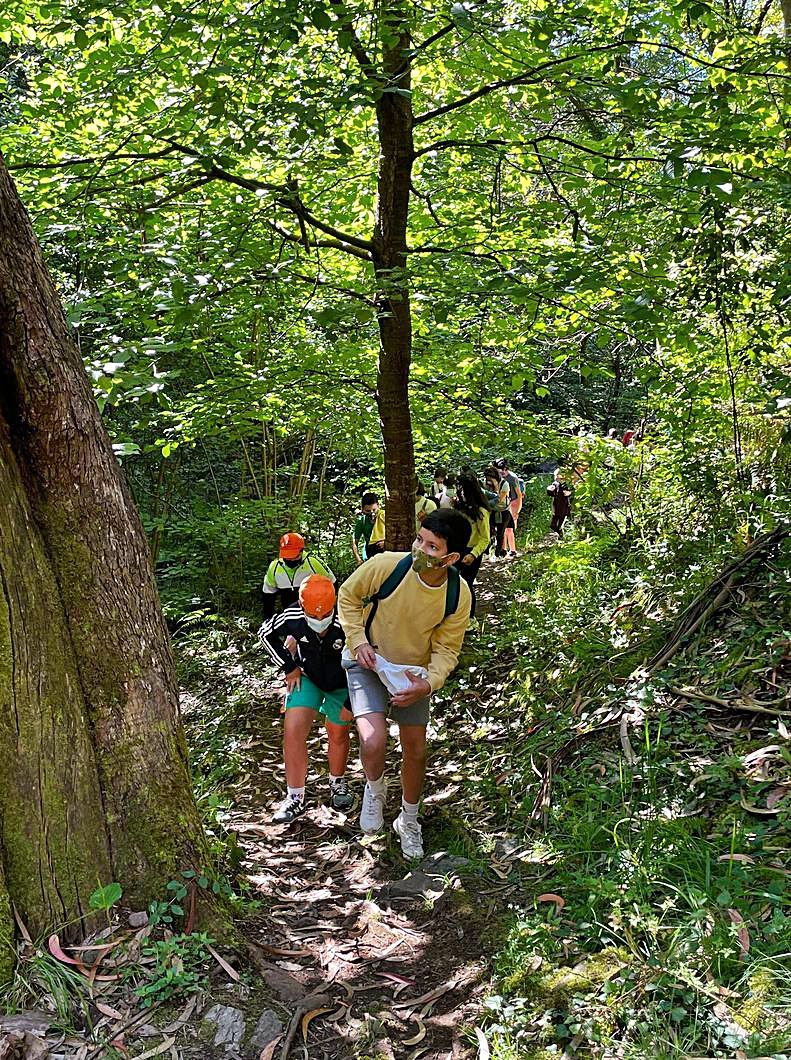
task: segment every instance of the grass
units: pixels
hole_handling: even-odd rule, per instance
[[[663,642],[674,618],[722,566],[725,550],[712,540],[647,541],[616,536],[610,525],[585,540],[573,528],[562,545],[542,550],[534,524],[512,584],[514,601],[500,630],[472,661],[484,671],[496,656],[513,658],[510,672],[489,693],[479,726],[514,733],[495,765],[476,759],[481,780],[468,786],[467,799],[485,804],[545,869],[535,881],[526,873],[499,926],[487,1031],[494,1060],[540,1060],[570,1052],[604,1058],[683,1057],[784,1056],[791,1053],[791,888],[785,862],[791,828],[789,808],[768,816],[745,811],[744,805],[765,806],[769,793],[790,782],[787,737],[770,717],[722,718],[694,700],[674,706],[666,687],[687,684],[715,695],[768,694],[762,674],[782,684],[791,634],[783,620],[791,609],[791,566],[787,553],[745,586],[734,608],[712,620],[662,674],[647,680],[637,669]],[[558,766],[545,833],[530,819],[538,783],[533,769],[565,744],[572,733],[593,728],[609,709],[626,705],[642,712],[642,724],[629,734],[638,759],[631,768],[622,755],[616,727],[581,741]],[[565,904],[535,900],[542,891],[558,894]],[[778,746],[761,765],[761,747]],[[747,757],[758,751],[759,768]]]

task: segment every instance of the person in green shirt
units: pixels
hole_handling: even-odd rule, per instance
[[[352,538],[352,549],[358,566],[368,558],[368,546],[379,514],[379,499],[376,493],[368,492],[361,497],[361,510],[355,521]]]
[[[297,533],[289,532],[280,538],[278,558],[272,561],[267,570],[263,584],[264,602],[263,612],[265,618],[270,618],[275,614],[278,598],[284,609],[297,602],[299,588],[304,580],[312,574],[319,574],[329,578],[333,585],[336,580],[332,570],[317,557],[305,551],[305,538]]]

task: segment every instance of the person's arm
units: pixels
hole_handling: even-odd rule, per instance
[[[338,616],[346,638],[346,644],[359,663],[371,667],[373,650],[368,642],[365,631],[365,611],[367,607],[363,600],[373,594],[384,582],[389,572],[389,564],[383,555],[375,556],[360,567],[341,585],[338,594]],[[359,654],[362,648],[362,658]]]
[[[514,483],[516,491],[516,499],[522,502],[523,498],[523,491],[520,484],[517,476],[514,476]]]
[[[265,619],[269,619],[274,615],[277,598],[279,591],[276,580],[276,567],[277,561],[273,561],[269,566],[267,570],[262,588],[264,596],[263,603],[263,613]]]
[[[464,638],[469,621],[471,606],[471,597],[469,587],[462,581],[460,585],[460,596],[456,611],[441,622],[431,635],[431,654],[428,666],[428,681],[433,692],[438,691],[444,684],[449,675],[457,665]]]
[[[259,635],[261,642],[274,662],[281,667],[284,673],[288,674],[300,665],[292,652],[285,647],[285,640],[290,636],[296,638],[299,632],[299,621],[302,613],[301,609],[291,608],[272,618],[261,628]]]

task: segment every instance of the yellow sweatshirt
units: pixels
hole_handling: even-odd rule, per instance
[[[488,507],[486,508],[480,508],[478,519],[474,522],[467,516],[472,525],[472,529],[470,539],[468,545],[468,549],[477,557],[481,556],[485,552],[489,545],[490,539],[490,511]]]
[[[385,539],[385,509],[380,507],[377,512],[369,540],[369,544],[375,544]]]
[[[428,680],[434,692],[440,688],[457,664],[471,609],[470,587],[461,579],[459,601],[455,613],[444,619],[447,582],[436,588],[426,585],[414,571],[409,571],[395,591],[379,604],[371,629],[373,647],[392,663],[425,666],[428,671]],[[365,622],[369,608],[362,601],[380,587],[406,553],[385,552],[372,558],[360,566],[341,587],[338,596],[338,612],[348,646],[353,653],[366,641]]]

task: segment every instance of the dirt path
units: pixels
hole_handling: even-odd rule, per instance
[[[290,827],[268,824],[272,808],[283,796],[280,717],[276,685],[261,689],[260,713],[249,721],[250,738],[242,745],[249,769],[238,789],[229,825],[238,835],[246,856],[242,868],[263,908],[251,934],[252,957],[282,1011],[283,1024],[301,1007],[327,1009],[310,1022],[305,1040],[300,1027],[289,1055],[347,1060],[379,1057],[460,1060],[478,1055],[474,1027],[490,978],[488,960],[503,899],[514,889],[481,858],[481,834],[488,832],[496,865],[499,827],[480,806],[478,835],[473,835],[457,804],[461,786],[474,760],[468,753],[484,684],[462,666],[452,688],[435,698],[430,734],[430,759],[422,817],[427,859],[411,871],[389,826],[398,805],[397,740],[392,740],[388,755],[390,786],[384,834],[364,838],[356,826],[364,780],[353,739],[350,780],[359,799],[347,816],[328,805],[324,743],[316,730],[310,746],[309,811]],[[479,610],[484,628],[473,636],[474,645],[485,641],[497,619],[492,597],[503,581],[502,566],[486,563],[482,574]],[[323,994],[315,1003],[304,998]]]

